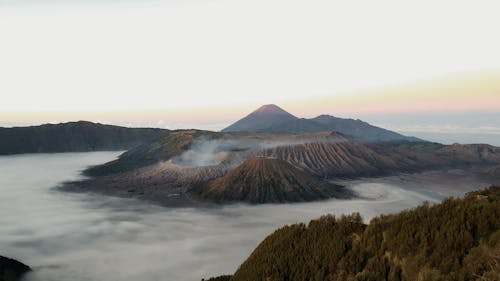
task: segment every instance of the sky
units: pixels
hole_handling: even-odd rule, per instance
[[[149,126],[169,128],[198,128],[219,130],[263,104],[275,103],[299,117],[311,117],[321,114],[357,118],[404,133],[420,136],[431,134],[435,140],[467,142],[500,140],[500,39],[498,35],[500,2],[496,1],[404,1],[186,0],[128,0],[124,1],[106,0],[0,0],[0,126],[26,125],[77,120],[86,120],[130,126]]]

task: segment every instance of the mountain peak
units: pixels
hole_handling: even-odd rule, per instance
[[[270,125],[298,119],[295,116],[289,113],[278,106],[274,104],[267,104],[260,107],[245,117],[239,120],[233,124],[226,128],[221,131],[226,132],[238,132],[247,131],[254,132],[259,130],[264,129]]]
[[[267,104],[260,107],[252,113],[257,113],[274,114],[291,114],[286,111],[278,106],[274,104]]]
[[[333,197],[348,197],[349,195],[342,187],[331,183],[327,181],[321,181],[300,170],[288,162],[274,158],[257,157],[249,159],[227,174],[210,182],[205,186],[199,190],[201,197],[218,202],[243,201],[251,203],[266,203],[289,202],[308,201]]]
[[[260,107],[248,115],[222,130],[224,132],[249,132],[272,133],[282,133],[295,134],[334,131],[338,132],[353,139],[368,142],[407,141],[422,141],[418,139],[404,136],[398,133],[377,127],[358,119],[347,119],[324,114],[311,119],[299,118],[291,114],[274,104],[267,104]]]

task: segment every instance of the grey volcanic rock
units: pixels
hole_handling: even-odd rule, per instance
[[[125,150],[150,141],[168,134],[168,130],[148,128],[129,128],[95,123],[84,121],[55,124],[47,124],[39,126],[4,128],[0,128],[0,155],[26,153],[76,152],[114,150]]]
[[[289,113],[277,106],[273,104],[268,104],[270,105],[265,105],[254,111],[245,117],[239,120],[233,124],[222,130],[222,132],[256,132],[266,128],[273,124],[296,120],[298,118]]]
[[[17,281],[21,279],[22,275],[31,270],[30,267],[18,261],[6,257],[0,256],[0,281]]]
[[[181,167],[174,164],[170,161],[166,161],[125,172],[113,174],[106,176],[101,176],[78,182],[67,183],[59,188],[69,191],[89,191],[126,198],[135,198],[170,206],[189,206],[200,203],[195,202],[189,198],[187,191],[199,184],[222,176],[227,173],[228,168],[224,165],[196,167]]]
[[[281,146],[264,150],[260,153],[267,157],[272,157],[284,160],[295,165],[312,174],[323,177],[347,177],[374,176],[383,174],[387,171],[393,171],[401,169],[400,165],[388,156],[382,155],[363,145],[355,142],[345,141],[343,142],[317,142],[289,145]]]
[[[494,177],[500,178],[500,165],[499,165],[492,167],[488,169],[487,170],[487,174]]]
[[[285,161],[271,158],[258,157],[249,159],[226,175],[209,182],[196,190],[201,198],[217,202],[238,202],[261,203],[295,202],[319,200],[334,197],[349,197],[350,193],[340,186],[316,179]]]
[[[327,141],[317,140],[301,143],[283,145],[262,150],[257,155],[282,159],[316,176],[331,178],[351,178],[388,175],[403,172],[418,172],[444,168],[482,166],[491,166],[500,164],[500,148],[487,145],[453,145],[447,146],[435,143],[421,142],[404,142],[400,143],[366,144],[349,140],[337,134],[329,137]]]

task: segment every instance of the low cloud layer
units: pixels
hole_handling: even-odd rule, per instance
[[[359,193],[362,199],[350,200],[333,200],[310,203],[253,206],[245,205],[234,205],[212,209],[186,208],[176,209],[159,207],[136,201],[89,194],[77,194],[60,192],[53,189],[59,182],[78,178],[78,172],[86,166],[104,162],[116,157],[117,153],[89,153],[46,154],[0,157],[0,185],[4,191],[0,195],[0,226],[0,242],[2,254],[19,259],[36,269],[26,280],[31,281],[84,281],[134,281],[138,280],[151,281],[169,280],[192,281],[210,276],[233,272],[237,267],[266,236],[285,224],[307,221],[327,213],[338,214],[360,212],[366,220],[381,213],[394,212],[415,206],[425,200],[436,202],[446,196],[461,194],[466,190],[457,189],[456,182],[452,193],[447,184],[439,185],[435,183],[418,185],[411,191],[389,182],[353,182],[352,189]],[[404,186],[412,186],[408,181]]]

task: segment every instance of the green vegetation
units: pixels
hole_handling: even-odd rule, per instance
[[[266,238],[254,251],[230,279],[218,279],[231,281],[248,280],[256,281],[281,280],[419,280],[500,280],[500,187],[493,186],[483,191],[469,193],[462,199],[447,199],[437,205],[424,204],[414,209],[391,215],[383,215],[372,219],[368,225],[364,224],[359,213],[338,218],[328,215],[312,221],[308,225],[298,224],[283,227]]]

